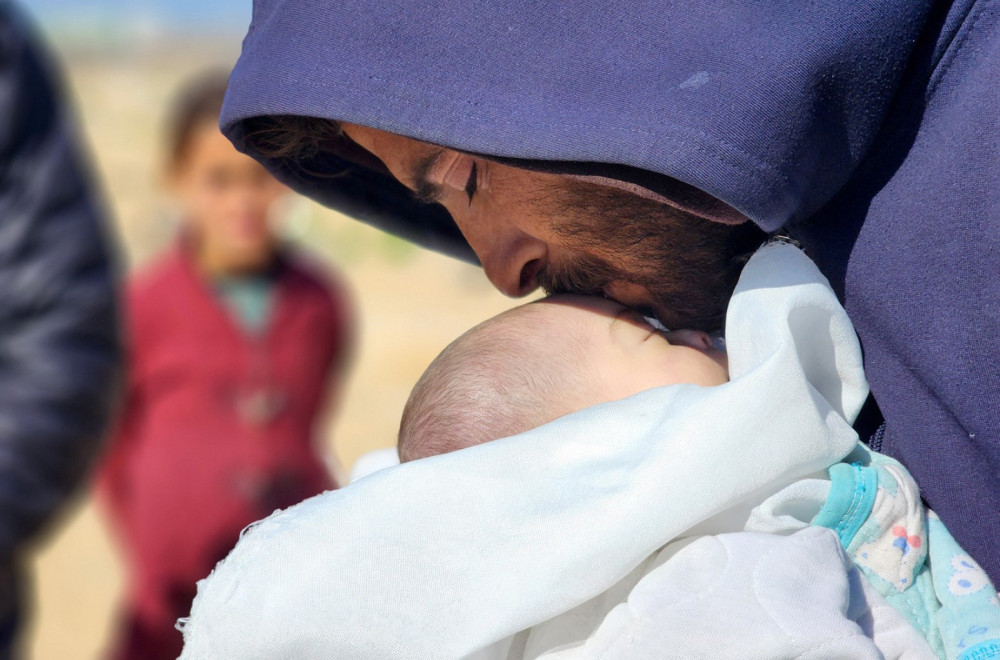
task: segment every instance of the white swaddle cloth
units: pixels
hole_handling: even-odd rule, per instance
[[[317,496],[250,527],[233,551],[200,586],[184,631],[186,645],[182,658],[461,658],[574,608],[609,589],[667,543],[696,527],[702,535],[742,529],[751,508],[790,483],[822,471],[848,454],[858,441],[851,425],[867,394],[858,342],[844,310],[813,263],[792,245],[772,244],[761,249],[747,264],[729,307],[726,331],[732,382],[713,388],[683,385],[660,388],[575,413],[521,435],[386,469],[343,489]]]

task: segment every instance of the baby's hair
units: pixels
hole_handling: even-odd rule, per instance
[[[195,131],[206,122],[218,123],[227,87],[228,77],[224,71],[208,71],[190,79],[181,86],[174,99],[167,116],[165,130],[165,153],[167,169],[172,171],[184,163],[190,149]]]
[[[541,313],[549,303],[539,302],[512,309],[477,326],[454,341],[434,360],[416,384],[404,408],[398,440],[400,459],[404,462],[451,451],[517,434],[532,429],[573,411],[565,395],[579,387],[586,373],[577,335],[570,328],[556,327],[551,315]]]

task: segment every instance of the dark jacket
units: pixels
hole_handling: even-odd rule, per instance
[[[10,3],[0,0],[0,567],[9,565],[25,542],[47,522],[80,483],[97,452],[109,415],[119,357],[114,273],[91,183],[52,76],[51,63],[45,59],[20,13]]]
[[[260,0],[231,83],[221,123],[237,145],[246,147],[244,119],[267,114],[308,115],[348,121],[533,168],[606,177],[646,187],[708,218],[719,219],[718,199],[769,232],[785,226],[804,243],[842,298],[864,345],[866,371],[886,420],[882,450],[909,467],[928,502],[996,582],[1000,578],[1000,341],[1000,112],[1000,11],[996,0],[884,0],[832,3],[627,0],[563,3],[512,1],[415,3],[403,1]],[[440,206],[419,207],[383,170],[338,151],[297,163],[262,159],[279,177],[314,198],[420,242],[455,253],[468,252]]]

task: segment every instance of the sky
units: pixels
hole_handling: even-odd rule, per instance
[[[112,38],[137,32],[144,35],[180,33],[243,34],[249,24],[252,0],[19,0],[46,30],[57,34],[86,35],[104,35]]]

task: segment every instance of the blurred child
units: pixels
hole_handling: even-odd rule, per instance
[[[127,590],[124,616],[110,655],[114,658],[177,658],[183,642],[174,622],[188,613],[197,580],[206,576],[237,540],[242,528],[278,509],[337,486],[324,464],[314,431],[326,403],[339,388],[350,356],[353,316],[343,289],[303,264],[274,234],[270,221],[271,209],[286,190],[255,161],[237,152],[216,127],[227,80],[220,76],[201,78],[185,87],[170,116],[165,173],[168,190],[181,206],[184,221],[175,245],[128,283],[126,327],[130,358],[125,407],[98,481],[99,499],[127,558]]]

